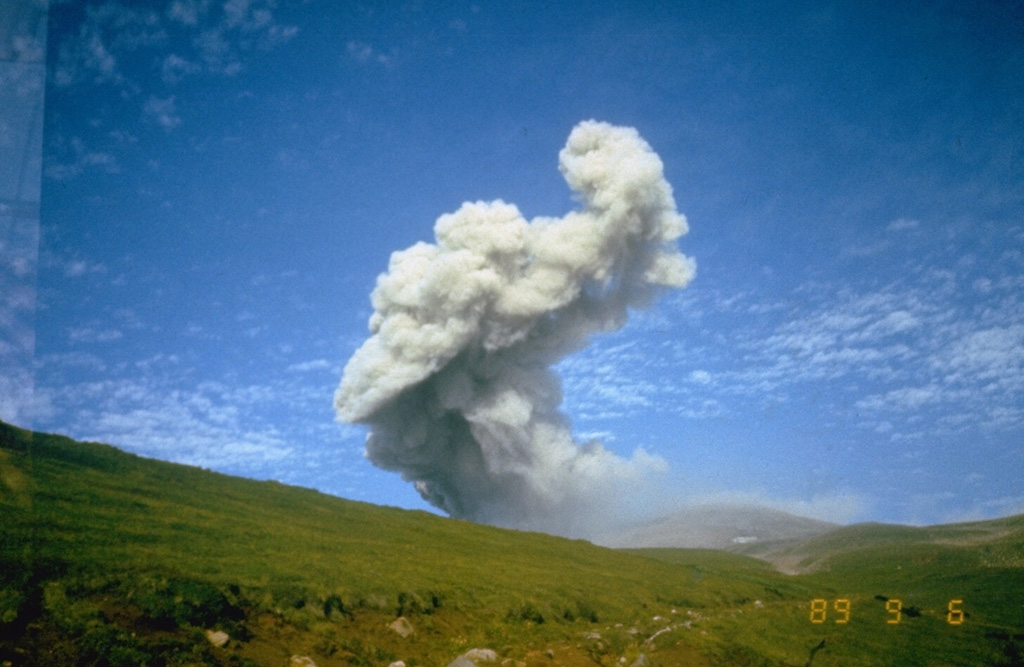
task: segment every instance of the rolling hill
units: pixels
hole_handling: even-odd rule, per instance
[[[750,555],[680,548],[617,550],[536,533],[511,531],[415,512],[354,502],[272,482],[258,482],[130,455],[109,446],[0,426],[0,665],[287,665],[303,658],[316,665],[446,665],[470,651],[477,664],[526,665],[803,665],[1019,664],[1024,642],[1021,613],[1024,572],[1020,560],[1024,518],[921,530],[871,526],[839,528],[788,544],[789,554],[808,562],[811,574],[786,575]]]
[[[981,562],[990,567],[1024,567],[1024,515],[1001,519],[923,527],[869,523],[838,527],[802,540],[780,540],[739,545],[734,551],[771,562],[783,571],[810,572],[825,568],[836,568],[849,561],[905,549],[928,550],[958,547],[978,555]]]
[[[724,504],[703,504],[680,509],[670,514],[617,533],[606,536],[600,543],[617,548],[696,548],[730,550],[742,550],[746,545],[805,540],[839,527],[835,524],[797,516],[780,511],[756,506]]]

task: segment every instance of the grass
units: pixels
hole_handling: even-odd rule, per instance
[[[108,446],[0,426],[0,664],[154,664],[281,665],[292,655],[310,655],[318,665],[445,665],[471,647],[486,647],[525,665],[619,665],[643,653],[659,665],[845,665],[1018,664],[1024,641],[1021,619],[1024,587],[1020,557],[1024,522],[1021,518],[930,529],[872,526],[847,527],[794,547],[815,571],[795,576],[783,575],[766,562],[737,554],[697,550],[609,550],[581,541],[483,526],[424,513],[354,502],[272,482],[257,482],[130,455]],[[827,623],[810,623],[810,600],[827,599]],[[947,603],[963,598],[964,624],[947,624]],[[387,627],[400,615],[409,619],[416,633],[404,639]],[[900,625],[889,625],[884,598],[901,600]],[[206,630],[224,630],[232,638],[224,648],[214,647],[205,637]],[[836,625],[835,599],[850,600],[850,622]]]

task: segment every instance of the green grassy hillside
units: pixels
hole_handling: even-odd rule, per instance
[[[1021,645],[1022,570],[1013,555],[1022,535],[1020,522],[1004,521],[994,541],[923,545],[900,542],[892,553],[885,539],[828,551],[815,575],[785,576],[760,560],[723,552],[688,550],[619,551],[545,535],[504,530],[417,512],[358,503],[276,483],[246,480],[130,455],[108,446],[0,426],[0,664],[21,665],[287,665],[292,655],[308,656],[318,665],[445,665],[472,647],[491,648],[510,665],[629,665],[641,652],[660,665],[1012,664]],[[850,623],[811,623],[811,599],[851,599]],[[886,603],[875,596],[904,600],[900,625],[886,625]],[[962,596],[963,624],[948,625],[946,607],[949,596]],[[388,625],[405,617],[415,632],[404,638]],[[227,645],[213,646],[206,631],[225,631]]]
[[[938,546],[966,547],[976,552],[983,564],[995,567],[1024,567],[1024,515],[996,520],[923,527],[866,523],[837,528],[804,540],[790,540],[764,544],[754,544],[734,551],[791,567],[800,572],[809,572],[827,566],[834,566],[836,557],[856,551],[883,550],[901,548],[928,548]]]

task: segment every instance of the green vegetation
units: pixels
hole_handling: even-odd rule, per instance
[[[655,665],[972,665],[1020,664],[1024,643],[1021,606],[1024,602],[1024,518],[923,529],[853,525],[786,548],[785,559],[802,561],[809,573],[785,576],[763,560],[717,551],[666,549],[618,551],[536,533],[509,531],[415,512],[354,502],[271,482],[257,482],[129,455],[111,447],[25,431],[0,424],[0,665],[287,665],[290,655],[308,655],[319,665],[444,665],[471,648],[483,646],[524,665],[616,665],[645,653]],[[405,638],[387,626],[405,617],[416,632]],[[223,631],[229,639],[223,647],[207,639],[207,631]]]

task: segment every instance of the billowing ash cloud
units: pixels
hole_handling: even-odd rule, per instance
[[[365,454],[378,467],[401,473],[425,499],[453,516],[502,525],[585,535],[595,518],[614,509],[616,497],[638,488],[651,473],[664,468],[664,461],[639,449],[629,460],[616,455],[597,442],[576,443],[568,419],[559,409],[562,398],[560,381],[551,366],[587,344],[590,335],[622,328],[630,310],[648,307],[660,289],[685,286],[694,276],[695,262],[678,252],[675,241],[687,231],[686,220],[677,212],[670,185],[664,180],[662,162],[635,130],[588,120],[575,127],[560,155],[560,170],[582,206],[561,218],[524,219],[516,207],[503,201],[464,203],[456,212],[439,217],[435,226],[436,244],[420,243],[392,255],[387,273],[380,276],[371,297],[375,311],[369,323],[371,335],[349,361],[334,400],[339,419],[370,425]]]

